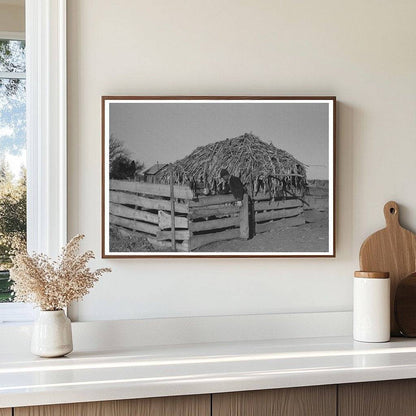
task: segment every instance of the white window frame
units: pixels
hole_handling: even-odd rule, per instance
[[[27,127],[27,236],[28,250],[46,253],[55,258],[67,240],[67,89],[66,61],[66,0],[26,0],[25,5],[26,24],[25,31],[26,37]],[[0,322],[33,320],[34,310],[29,304],[0,304]]]

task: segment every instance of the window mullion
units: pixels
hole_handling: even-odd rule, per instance
[[[26,79],[26,73],[10,72],[0,72],[0,79]]]
[[[66,78],[66,0],[26,0],[27,90],[27,139],[28,143],[27,150],[28,228],[28,247],[30,251],[39,251],[55,257],[66,242]]]

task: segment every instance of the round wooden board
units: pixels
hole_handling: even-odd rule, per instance
[[[364,271],[372,271],[370,270],[389,272],[391,284],[391,332],[393,336],[400,335],[400,331],[395,319],[394,312],[394,303],[397,286],[401,280],[416,271],[416,235],[401,226],[399,220],[399,207],[396,202],[390,201],[385,204],[384,209],[384,214],[386,221],[386,228],[376,232],[370,236],[363,242],[360,252],[360,268]]]

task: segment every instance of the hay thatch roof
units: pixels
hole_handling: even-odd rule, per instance
[[[174,175],[174,183],[179,184],[188,184],[195,188],[197,184],[201,184],[212,193],[217,193],[220,180],[220,170],[226,168],[231,175],[237,176],[248,189],[251,194],[261,191],[268,192],[274,197],[278,196],[287,191],[298,195],[303,193],[307,187],[305,165],[299,161],[286,151],[277,148],[272,144],[267,144],[254,135],[246,133],[238,137],[227,139],[196,148],[191,154],[162,169],[157,175],[158,182],[169,183],[172,170]]]

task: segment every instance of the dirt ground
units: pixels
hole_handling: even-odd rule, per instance
[[[117,252],[127,252],[131,253],[138,252],[148,252],[157,251],[153,247],[148,241],[145,235],[132,231],[123,230],[123,232],[118,228],[110,225],[110,251],[114,253]]]
[[[209,244],[197,250],[199,252],[323,252],[328,251],[328,210],[320,211],[313,209],[305,211],[306,224],[293,227],[287,227],[256,235],[251,240],[241,240],[237,239]]]
[[[312,209],[304,212],[306,223],[305,225],[286,227],[255,235],[251,240],[245,240],[235,239],[227,241],[212,243],[195,250],[197,252],[306,252],[323,252],[328,251],[328,210],[322,211]],[[123,234],[117,229],[111,226],[110,231],[110,248],[112,252],[156,252],[161,250],[156,249],[148,242],[146,236],[141,234],[133,232],[129,233],[125,230]]]

